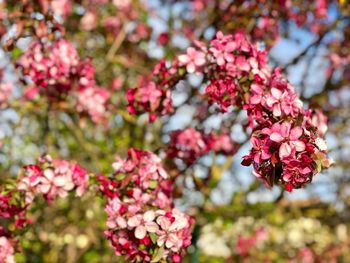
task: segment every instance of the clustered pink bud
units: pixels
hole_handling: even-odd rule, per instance
[[[37,41],[32,42],[29,48],[20,58],[17,63],[17,67],[21,70],[25,81],[28,81],[27,76],[34,84],[36,88],[30,87],[25,93],[27,99],[33,99],[37,93],[44,94],[52,101],[60,101],[72,98],[78,111],[87,113],[91,117],[94,122],[99,122],[106,113],[106,104],[110,96],[109,92],[105,88],[97,87],[94,75],[95,69],[90,59],[81,60],[74,46],[69,42],[63,39],[60,39],[52,43],[44,43]],[[94,110],[91,105],[97,106]]]
[[[2,224],[8,223],[12,223],[16,229],[20,229],[24,227],[31,222],[25,216],[25,206],[18,201],[20,200],[16,200],[11,193],[7,193],[5,194],[0,194],[0,221],[2,221]],[[1,226],[0,229],[0,235],[4,230]]]
[[[220,135],[212,133],[208,134],[203,134],[195,129],[191,128],[182,130],[177,130],[170,133],[170,141],[167,146],[166,151],[167,157],[171,159],[176,158],[180,159],[188,165],[194,164],[197,160],[210,151],[213,151],[217,153],[221,153],[227,155],[236,153],[237,145],[231,138],[228,134],[222,134]]]
[[[36,195],[42,194],[47,201],[52,201],[58,197],[63,198],[67,196],[70,191],[75,190],[76,192],[76,196],[82,196],[88,187],[89,183],[89,178],[87,172],[76,163],[58,159],[52,160],[50,156],[46,156],[39,160],[38,164],[24,166],[24,175],[19,178],[19,181],[17,186],[18,190],[26,192],[26,202],[31,203]]]
[[[153,120],[157,114],[165,115],[170,111],[164,111],[164,107],[159,107],[164,99],[164,92],[167,99],[171,97],[170,92],[174,87],[176,83],[185,77],[187,73],[202,72],[209,81],[205,89],[205,97],[209,103],[218,105],[221,111],[225,112],[230,107],[247,110],[249,125],[253,130],[251,137],[252,149],[249,155],[245,156],[242,165],[253,165],[255,175],[271,187],[274,182],[282,183],[289,192],[294,188],[299,188],[310,182],[316,173],[329,166],[330,162],[326,156],[327,148],[322,137],[327,129],[326,120],[319,111],[305,110],[301,101],[294,88],[282,75],[279,69],[272,70],[267,63],[267,53],[251,43],[247,39],[241,32],[229,36],[219,32],[211,42],[208,48],[204,47],[204,43],[196,42],[194,47],[189,48],[186,54],[179,56],[170,66],[165,66],[165,62],[161,62],[155,69],[153,73],[154,82],[145,90],[146,85],[141,85],[138,89],[129,90],[129,94],[133,94],[129,101],[130,112],[137,114],[144,112],[149,112]],[[168,151],[169,156],[182,159],[189,164],[194,162],[209,150],[202,135],[194,130],[189,129],[184,131],[178,131],[173,134]],[[138,94],[137,100],[134,94]],[[166,103],[171,105],[171,101]]]
[[[119,159],[113,165],[115,172],[114,176],[107,178],[103,176],[99,177],[101,192],[106,196],[108,201],[105,210],[108,217],[106,222],[108,229],[105,233],[115,250],[116,255],[120,256],[124,256],[126,260],[133,262],[149,262],[157,258],[158,261],[164,259],[170,262],[180,262],[182,256],[185,248],[191,244],[191,227],[193,223],[193,219],[173,207],[173,203],[171,195],[172,189],[172,184],[167,173],[162,166],[159,158],[151,152],[134,149],[130,149],[126,160]]]

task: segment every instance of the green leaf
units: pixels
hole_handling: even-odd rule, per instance
[[[151,239],[152,243],[154,243],[155,244],[157,240],[157,235],[154,233],[149,233],[149,235]]]
[[[159,262],[163,257],[164,253],[165,252],[164,247],[160,247],[159,249],[155,250],[155,252],[152,258],[151,263]]]
[[[22,50],[20,48],[16,47],[12,50],[11,54],[12,52],[12,57],[15,59],[22,55]]]
[[[125,174],[120,173],[120,175],[119,173],[116,177],[117,180],[123,180],[125,178]]]
[[[320,160],[316,160],[315,162],[316,162],[317,167],[317,171],[319,174],[322,170],[322,164]]]
[[[156,188],[158,183],[156,182],[158,181],[153,180],[151,182],[150,180],[150,185],[148,186],[152,189],[155,189]]]

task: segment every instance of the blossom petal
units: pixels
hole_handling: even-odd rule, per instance
[[[290,141],[290,145],[291,144],[296,148],[294,149],[298,152],[304,151],[305,150],[305,146],[304,142],[300,141]]]
[[[279,142],[283,141],[284,138],[282,137],[280,133],[274,132],[270,135],[270,138],[272,141]]]
[[[301,127],[296,127],[292,129],[291,128],[290,135],[290,139],[292,140],[296,140],[300,138],[302,134],[302,132],[303,132]]]
[[[147,231],[146,233],[146,229],[145,226],[138,226],[135,230],[135,237],[139,239],[143,239],[146,235]]]
[[[154,211],[150,210],[150,211],[145,212],[143,216],[143,218],[146,222],[150,222],[154,220],[155,219],[155,215]]]
[[[280,146],[279,153],[279,157],[282,159],[291,155],[292,151],[292,150],[289,144],[288,143],[284,143]]]

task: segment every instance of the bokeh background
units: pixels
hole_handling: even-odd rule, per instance
[[[65,28],[65,38],[74,43],[81,57],[90,57],[95,65],[98,84],[111,92],[107,123],[96,124],[65,105],[52,106],[46,97],[40,97],[29,101],[23,100],[24,86],[19,79],[15,64],[19,56],[28,49],[32,37],[23,35],[9,51],[8,40],[15,36],[22,18],[38,23],[44,19],[40,11],[40,2],[33,1],[35,10],[25,10],[26,1],[2,1],[0,7],[1,31],[7,31],[1,36],[4,47],[0,52],[0,65],[4,81],[13,83],[15,87],[7,108],[0,110],[0,183],[4,184],[16,176],[24,164],[34,163],[38,156],[48,152],[53,156],[76,161],[95,174],[109,174],[113,172],[111,165],[117,156],[125,157],[129,147],[136,147],[153,151],[164,157],[164,147],[169,140],[169,131],[191,127],[207,131],[227,131],[240,148],[233,157],[210,153],[201,158],[196,164],[186,168],[177,180],[176,205],[196,218],[192,244],[183,262],[350,262],[350,161],[350,91],[349,87],[350,75],[350,5],[348,1],[250,0],[245,1],[215,0],[174,1],[138,0],[54,0],[49,2],[54,12],[54,19]],[[212,106],[203,104],[199,97],[204,88],[203,76],[194,74],[178,84],[173,95],[175,114],[157,119],[154,123],[148,123],[148,116],[131,116],[127,111],[126,90],[136,86],[139,77],[150,75],[154,65],[161,59],[171,59],[185,51],[196,38],[207,43],[218,31],[233,33],[238,30],[243,31],[262,48],[268,49],[270,66],[281,67],[286,77],[295,87],[306,105],[322,109],[328,118],[328,128],[326,139],[334,165],[328,170],[316,176],[309,186],[289,193],[277,186],[268,189],[252,175],[251,169],[241,166],[242,157],[250,150],[249,133],[245,126],[247,120],[245,113],[233,109],[226,113],[217,113]],[[80,199],[71,197],[47,206],[45,201],[30,213],[36,223],[25,235],[21,243],[24,252],[16,255],[18,262],[121,262],[113,253],[103,235],[105,220],[103,201],[89,193]],[[25,17],[11,19],[3,15],[16,10],[23,12]],[[165,160],[169,168],[184,166],[179,160]],[[199,117],[204,112],[206,117]]]

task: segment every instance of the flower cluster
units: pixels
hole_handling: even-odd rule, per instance
[[[314,174],[321,170],[324,162],[315,156],[320,152],[324,154],[327,149],[324,142],[317,131],[317,127],[310,122],[309,117],[293,87],[283,78],[279,69],[271,70],[267,64],[266,53],[250,43],[241,33],[226,36],[219,32],[209,48],[209,60],[215,61],[217,65],[209,67],[209,72],[220,72],[220,75],[212,73],[215,78],[209,85],[209,93],[207,88],[206,92],[210,102],[215,101],[222,110],[227,108],[229,102],[234,106],[247,110],[250,125],[253,129],[251,140],[253,148],[250,154],[244,158],[243,165],[254,164],[254,174],[265,181],[269,186],[276,182],[281,182],[289,192],[295,188],[299,188],[311,181]],[[213,83],[221,83],[217,88],[213,87]]]
[[[177,130],[170,133],[170,141],[166,149],[166,153],[168,158],[177,158],[182,160],[188,165],[195,163],[198,159],[212,150],[217,153],[221,153],[226,155],[235,154],[237,147],[236,143],[232,140],[228,134],[222,134],[220,135],[212,133],[208,134],[203,134],[195,129],[191,128],[182,130]]]
[[[5,191],[0,194],[0,220],[1,224],[0,229],[0,262],[9,263],[14,263],[15,261],[14,255],[15,251],[14,247],[15,237],[15,232],[21,230],[31,222],[26,216],[25,213],[26,207],[21,200],[15,193]]]
[[[242,257],[247,257],[245,256],[249,255],[251,249],[255,247],[260,243],[261,243],[265,242],[267,238],[267,234],[265,229],[263,228],[258,228],[260,229],[256,229],[254,233],[248,236],[239,235],[237,239],[236,248],[235,246],[235,251],[238,255]]]
[[[12,83],[0,83],[0,109],[4,109],[4,108],[8,107],[8,102],[13,90],[13,86]]]
[[[149,113],[149,120],[153,121],[157,118],[158,114],[163,115],[169,114],[173,112],[171,97],[171,89],[176,83],[180,79],[180,74],[178,71],[178,67],[176,63],[169,68],[166,65],[165,61],[161,61],[154,69],[153,72],[154,80],[150,80],[145,78],[141,78],[136,88],[128,90],[127,95],[128,103],[128,109],[129,113],[134,114],[141,114],[147,112]]]
[[[125,160],[119,159],[112,165],[116,171],[112,178],[107,178],[100,175],[100,190],[107,197],[108,201],[105,210],[108,216],[106,224],[108,229],[105,233],[114,248],[117,255],[133,262],[157,262],[164,259],[175,262],[180,262],[182,256],[185,248],[191,244],[191,226],[194,220],[173,207],[171,196],[171,182],[168,175],[161,165],[160,159],[151,152],[134,149],[130,149],[128,153],[129,158]]]
[[[1,224],[0,229],[0,262],[13,263],[15,250],[13,246],[18,240],[17,235],[23,231],[26,226],[32,223],[31,219],[26,217],[26,212],[31,206],[35,197],[41,193],[47,201],[51,202],[58,197],[66,197],[69,191],[75,190],[77,196],[81,197],[89,185],[89,178],[86,171],[76,163],[58,159],[52,160],[50,156],[46,156],[39,159],[38,164],[24,166],[24,172],[18,180],[16,188],[9,190],[5,187],[0,189],[0,220]]]
[[[0,236],[0,262],[7,263],[15,263],[14,250],[11,240],[5,236],[1,236],[1,233]]]
[[[17,229],[21,229],[31,222],[25,216],[25,209],[26,207],[22,204],[18,200],[14,198],[11,192],[8,193],[4,194],[0,194],[0,219],[2,222],[2,226],[0,229],[0,233],[6,230],[3,227],[4,226],[9,224],[13,224],[14,228]]]
[[[82,196],[88,187],[89,183],[89,178],[87,172],[76,163],[58,159],[52,160],[51,156],[45,156],[44,158],[40,158],[38,164],[34,165],[28,165],[24,167],[24,175],[19,178],[19,181],[17,186],[18,190],[26,192],[26,202],[31,203],[36,195],[42,194],[47,201],[52,201],[58,197],[65,198],[71,190],[75,190],[77,196]]]
[[[109,98],[110,98],[110,94],[106,89],[98,87],[89,87],[87,88],[82,90],[79,94],[77,106],[77,110],[79,111],[88,113],[91,117],[94,122],[97,123],[101,122],[101,120],[105,117],[106,109],[106,104]]]
[[[24,80],[28,81],[28,77],[35,87],[30,89],[30,94],[29,98],[33,98],[37,94],[44,94],[52,101],[60,101],[72,97],[75,101],[75,107],[80,111],[85,112],[91,116],[92,120],[96,122],[100,121],[102,116],[106,113],[106,106],[109,96],[109,92],[105,89],[96,86],[95,76],[94,78],[95,69],[90,59],[80,59],[76,50],[71,43],[63,39],[60,39],[52,43],[44,43],[37,41],[32,42],[29,48],[20,58],[17,63],[17,67],[21,69]],[[98,105],[95,109],[90,105]]]
[[[233,35],[228,35],[218,32],[215,39],[211,41],[207,49],[204,44],[197,41],[194,47],[189,48],[186,54],[179,56],[170,66],[166,67],[164,62],[158,65],[153,73],[153,78],[167,85],[162,85],[168,93],[170,88],[174,88],[175,84],[186,76],[186,73],[202,72],[209,81],[205,89],[205,97],[209,103],[218,105],[221,111],[227,111],[230,106],[240,110],[245,109],[248,115],[249,125],[253,131],[251,138],[253,147],[249,155],[245,156],[242,164],[247,165],[253,165],[255,175],[265,181],[266,184],[271,186],[275,182],[281,183],[290,191],[295,188],[299,188],[310,182],[313,176],[323,168],[328,167],[329,161],[326,156],[327,147],[321,137],[327,129],[325,119],[321,117],[320,113],[304,110],[303,105],[293,86],[284,79],[279,69],[272,70],[268,65],[266,51],[261,50],[255,45],[249,42],[241,31]],[[202,135],[190,129],[180,132],[173,133],[168,154],[172,157],[176,157],[187,160],[187,163],[192,163],[209,150]],[[158,106],[160,102],[161,94],[157,89],[148,89],[147,97],[142,100],[143,104],[151,103],[156,106],[152,107],[152,115],[156,112],[164,114]],[[143,110],[150,112],[145,107]],[[320,122],[324,123],[319,127]]]

